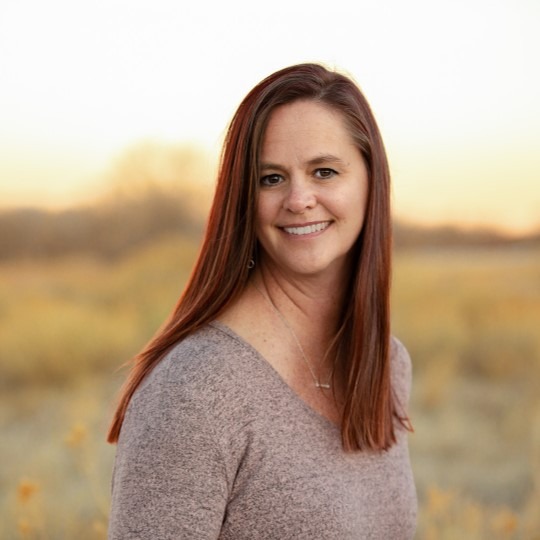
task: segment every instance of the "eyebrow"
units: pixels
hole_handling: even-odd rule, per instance
[[[336,156],[329,154],[323,154],[312,159],[307,162],[308,165],[315,165],[327,163],[334,163],[345,164],[345,162],[340,158]]]
[[[339,164],[346,165],[346,162],[342,159],[338,157],[331,154],[324,154],[315,157],[307,161],[306,164],[308,166],[312,166],[330,163],[334,163]],[[261,170],[283,170],[286,168],[278,164],[270,163],[261,163]]]

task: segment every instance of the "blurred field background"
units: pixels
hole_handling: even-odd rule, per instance
[[[142,145],[127,152],[111,173],[109,192],[95,204],[55,211],[21,209],[0,211],[0,424],[3,442],[0,446],[0,538],[105,539],[114,448],[105,443],[105,435],[115,396],[125,372],[116,369],[136,352],[157,329],[174,304],[189,273],[203,229],[209,193],[195,189],[202,177],[213,173],[210,159],[191,148]],[[420,500],[418,539],[536,539],[540,532],[540,234],[512,238],[486,230],[465,232],[451,228],[425,229],[396,222],[393,303],[394,331],[408,347],[415,367],[411,412],[415,433],[410,437],[411,454]]]
[[[346,71],[357,80],[375,111],[391,161],[396,215],[393,305],[394,331],[409,348],[415,366],[411,414],[416,431],[409,440],[420,500],[418,540],[540,540],[540,152],[540,71],[534,68],[540,48],[540,2],[535,0],[379,1],[374,0],[326,2],[275,0],[269,5],[241,0],[226,2],[180,2],[176,0],[83,2],[67,0],[5,0],[0,7],[0,539],[103,539],[106,535],[113,448],[104,442],[116,394],[126,371],[118,370],[154,333],[179,297],[197,252],[214,175],[214,163],[227,123],[240,99],[262,78],[286,65],[313,60]]]

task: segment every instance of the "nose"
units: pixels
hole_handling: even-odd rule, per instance
[[[301,178],[292,178],[283,203],[283,208],[293,213],[300,214],[315,207],[317,200],[316,193],[314,187],[307,179]]]

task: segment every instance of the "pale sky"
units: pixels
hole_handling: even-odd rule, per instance
[[[255,83],[275,70],[297,62],[319,61],[347,72],[357,80],[372,105],[388,149],[394,181],[394,208],[398,217],[422,223],[484,224],[521,231],[540,226],[540,69],[540,2],[536,0],[336,0],[329,2],[309,0],[276,0],[267,3],[239,0],[188,3],[178,0],[93,0],[2,0],[0,4],[0,206],[37,204],[58,207],[77,202],[101,189],[104,175],[115,158],[142,140],[171,143],[197,142],[216,155],[226,125],[239,102]]]

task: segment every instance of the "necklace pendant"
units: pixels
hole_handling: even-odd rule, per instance
[[[330,383],[323,383],[318,380],[314,371],[294,330],[280,311],[267,294],[264,294],[260,288],[259,288],[254,280],[252,283],[254,287],[266,301],[282,322],[287,329],[294,340],[311,375],[314,381],[316,388],[326,389],[330,389],[331,387]]]

